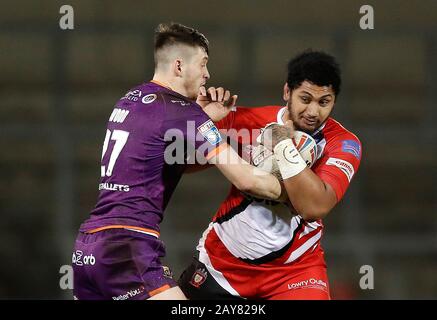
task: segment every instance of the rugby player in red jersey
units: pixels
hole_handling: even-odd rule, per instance
[[[333,57],[323,52],[306,51],[292,59],[288,65],[288,77],[283,89],[283,96],[287,106],[270,106],[251,108],[239,107],[216,125],[222,130],[231,128],[229,138],[238,141],[240,155],[245,158],[251,145],[255,144],[261,128],[272,122],[279,123],[265,129],[260,140],[273,151],[289,198],[289,203],[266,201],[247,196],[232,185],[228,196],[221,205],[200,240],[192,263],[180,277],[179,284],[186,296],[191,299],[330,299],[329,287],[324,252],[320,243],[323,231],[322,220],[343,197],[361,162],[361,144],[358,138],[330,116],[340,91],[341,79],[339,66]],[[317,158],[312,168],[308,168],[289,138],[294,130],[303,131],[311,135],[317,143]],[[291,122],[291,129],[280,125]],[[259,131],[255,134],[247,134],[254,129]]]

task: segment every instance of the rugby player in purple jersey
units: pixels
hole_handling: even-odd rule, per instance
[[[276,200],[281,196],[281,185],[275,177],[260,171],[241,159],[222,137],[213,122],[224,118],[235,104],[237,96],[222,88],[210,88],[206,90],[204,86],[210,76],[207,68],[208,56],[208,40],[197,30],[175,23],[159,25],[155,32],[155,72],[152,80],[134,87],[116,103],[109,119],[103,146],[98,201],[89,218],[80,227],[73,252],[74,288],[74,299],[107,299],[114,300],[137,299],[185,299],[184,295],[172,278],[168,268],[162,266],[160,259],[165,255],[164,245],[159,238],[159,225],[163,218],[163,213],[181,177],[190,161],[213,164],[240,190],[260,197]]]

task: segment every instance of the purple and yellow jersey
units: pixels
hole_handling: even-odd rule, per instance
[[[102,151],[101,172],[98,201],[89,218],[80,227],[81,232],[94,232],[109,228],[131,228],[157,236],[159,232],[159,224],[162,220],[164,211],[188,163],[196,157],[202,161],[218,153],[223,141],[217,128],[198,104],[154,81],[136,86],[117,102],[109,118]]]

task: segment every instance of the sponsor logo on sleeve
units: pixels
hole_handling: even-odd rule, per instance
[[[204,138],[208,140],[212,145],[216,145],[222,141],[221,135],[220,135],[219,131],[212,121],[213,120],[208,120],[197,128]]]
[[[354,174],[354,169],[352,165],[352,164],[347,161],[340,159],[331,157],[331,158],[328,159],[326,163],[328,165],[332,165],[338,167],[346,176],[349,182],[350,182]]]
[[[135,102],[138,101],[142,94],[141,90],[137,90],[130,91],[126,93],[126,95],[121,99],[127,99],[127,100]]]
[[[354,140],[345,140],[343,141],[342,142],[342,151],[345,152],[350,153],[356,157],[358,159],[360,158],[361,154],[361,150],[360,146],[358,142]]]

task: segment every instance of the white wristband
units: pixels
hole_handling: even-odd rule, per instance
[[[290,178],[298,174],[304,170],[307,166],[304,160],[299,153],[291,139],[286,139],[281,141],[275,146],[274,151],[275,157],[283,180]]]

